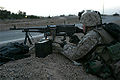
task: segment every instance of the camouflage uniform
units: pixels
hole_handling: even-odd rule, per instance
[[[83,65],[86,70],[86,72],[96,75],[104,79],[109,79],[114,80],[115,77],[118,80],[120,79],[120,68],[119,70],[120,66],[120,64],[119,66],[120,61],[115,64],[113,62],[115,61],[108,63],[108,62],[112,60],[110,60],[111,56],[109,58],[109,52],[99,53],[102,46],[101,47],[99,46],[98,48],[98,44],[108,44],[114,41],[114,38],[101,27],[100,26],[101,23],[100,16],[96,14],[98,13],[93,12],[89,12],[89,13],[82,15],[85,16],[80,18],[83,19],[79,21],[82,23],[84,23],[82,24],[86,26],[82,29],[86,31],[88,32],[87,33],[80,41],[77,45],[70,43],[69,45],[69,43],[64,46],[62,54],[63,54],[71,60],[75,62],[84,57],[84,59],[87,61],[83,62]],[[91,50],[95,49],[94,51],[89,54],[91,55],[87,55]],[[99,50],[97,53],[95,52],[98,50]],[[88,30],[90,30],[92,31],[87,31]],[[86,30],[84,29],[88,29]],[[96,46],[97,44],[97,48]],[[89,60],[86,60],[87,59]]]
[[[99,27],[96,26],[101,24],[101,20],[99,15],[95,12],[89,12],[85,14],[83,14],[83,16],[81,18],[80,22],[84,24],[87,28],[87,26],[91,27],[89,26],[94,26],[94,29],[90,31],[87,32],[87,33],[80,41],[77,45],[77,46],[71,43],[69,43],[64,46],[62,54],[63,54],[71,60],[77,60],[83,57],[93,49],[97,44],[108,43],[112,42],[113,40],[111,36],[101,27],[97,28]]]
[[[101,37],[98,33],[93,30],[91,31],[89,31],[80,41],[77,46],[73,44],[69,44],[71,43],[65,45],[63,49],[62,55],[63,54],[67,57],[72,60],[76,60],[81,58],[85,55],[95,46],[99,43],[102,43],[102,41]]]
[[[101,37],[96,31],[92,30],[88,32],[87,33],[80,41],[77,46],[73,44],[70,43],[69,45],[69,43],[64,46],[62,54],[63,54],[67,57],[72,60],[76,60],[81,58],[85,55],[95,46],[99,43],[103,42],[102,41]],[[87,26],[93,26],[100,25],[101,24],[100,20],[100,16],[95,12],[88,12],[84,14],[81,16],[80,22],[84,25]]]

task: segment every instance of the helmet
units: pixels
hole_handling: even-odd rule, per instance
[[[90,26],[88,27],[92,26],[96,26],[101,24],[101,18],[100,14],[99,14],[94,11],[89,11],[88,13],[88,11],[82,15],[80,20],[80,24],[81,23],[86,26]]]

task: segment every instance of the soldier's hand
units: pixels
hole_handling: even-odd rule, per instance
[[[75,35],[72,35],[70,38],[69,42],[75,44],[79,44],[77,43],[81,40]]]
[[[59,43],[62,48],[64,47],[65,44],[66,46],[67,42],[65,41],[61,42],[63,43]]]

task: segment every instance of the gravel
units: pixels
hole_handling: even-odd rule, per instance
[[[82,66],[78,66],[74,65],[71,61],[61,54],[57,53],[53,53],[44,58],[40,58],[36,57],[35,56],[34,50],[33,50],[29,53],[31,53],[31,57],[19,60],[9,62],[1,66],[0,67],[0,80],[102,80],[98,78],[97,77],[90,74],[85,73],[83,68]]]

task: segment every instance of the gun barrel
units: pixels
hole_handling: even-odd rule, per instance
[[[81,27],[81,25],[71,24],[66,24],[64,25],[50,25],[38,27],[34,27],[24,28],[16,28],[16,27],[15,25],[12,29],[11,27],[10,30],[22,30],[22,32],[39,32],[43,33],[52,32],[50,31],[55,30],[56,34],[59,34],[60,32],[64,32],[69,36],[70,36],[75,33],[82,33],[83,32],[82,28],[78,28]],[[78,26],[79,26],[80,27],[78,27]]]
[[[26,28],[24,28],[10,28],[10,30],[22,30]]]

